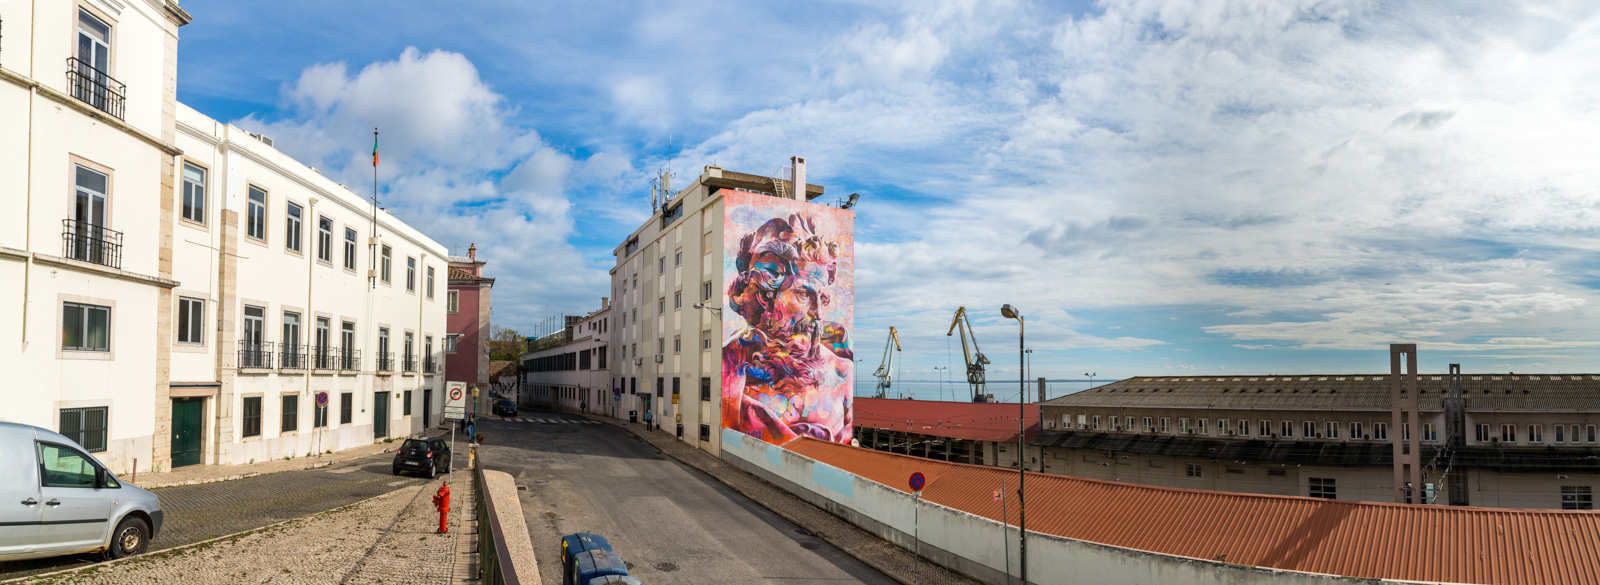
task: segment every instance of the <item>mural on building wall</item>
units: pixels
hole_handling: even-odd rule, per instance
[[[724,264],[722,400],[722,426],[779,445],[802,436],[837,442],[849,442],[852,435],[853,354],[849,335],[853,318],[854,211],[757,194],[724,189]]]

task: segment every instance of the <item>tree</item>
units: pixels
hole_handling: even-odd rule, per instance
[[[485,350],[489,356],[490,360],[501,360],[518,361],[525,350],[525,338],[516,330],[498,326],[492,326],[489,340],[485,345]]]

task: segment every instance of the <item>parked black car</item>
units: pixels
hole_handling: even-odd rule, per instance
[[[493,405],[492,410],[494,414],[504,416],[516,416],[518,413],[516,404],[512,401],[508,399],[503,399],[496,401]]]
[[[393,463],[393,474],[398,475],[404,472],[419,472],[431,479],[440,473],[450,470],[451,453],[448,443],[439,437],[431,439],[406,439],[396,453]]]

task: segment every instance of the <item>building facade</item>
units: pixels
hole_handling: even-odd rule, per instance
[[[642,420],[648,411],[655,426],[712,453],[719,453],[725,416],[723,397],[725,320],[737,319],[722,306],[729,291],[725,267],[732,264],[725,249],[726,194],[752,195],[805,203],[823,194],[823,187],[804,183],[804,160],[796,158],[794,180],[739,173],[709,166],[680,192],[673,192],[668,183],[651,219],[621,241],[614,251],[616,263],[611,270],[613,308],[611,387],[620,390],[620,401],[611,405],[620,419],[633,412]],[[834,346],[844,352],[848,346],[847,338]],[[797,194],[795,182],[805,185],[803,197]]]
[[[491,291],[495,279],[483,276],[483,267],[487,262],[477,259],[474,244],[469,247],[467,256],[450,256],[449,263],[447,310],[446,370],[448,381],[465,383],[479,398],[467,412],[488,412],[487,403],[490,396],[490,359],[487,342],[491,331]]]
[[[1418,427],[1392,428],[1390,375],[1345,375],[1137,377],[1046,401],[1041,405],[1044,429],[1031,443],[1044,451],[1035,469],[1049,473],[1170,487],[1388,502],[1395,500],[1394,444],[1419,431],[1423,503],[1519,508],[1591,509],[1600,483],[1600,374],[1468,374],[1458,379],[1464,410],[1455,425],[1448,415],[1449,375],[1421,375],[1418,381]]]
[[[627,413],[618,411],[618,398],[613,391],[609,350],[611,309],[609,299],[601,298],[601,308],[582,317],[569,317],[567,326],[557,334],[530,341],[530,351],[521,357],[522,382],[519,402],[529,405],[553,406],[558,409],[623,418]]]
[[[175,1],[79,1],[4,4],[0,11],[0,100],[0,202],[10,213],[0,214],[0,313],[0,362],[15,378],[1,419],[51,428],[76,439],[118,473],[204,463],[227,464],[335,450],[420,429],[421,417],[413,417],[431,380],[398,357],[390,371],[383,368],[409,335],[412,354],[444,334],[443,305],[423,293],[427,271],[443,272],[443,248],[381,211],[375,220],[361,199],[244,131],[208,118],[176,102],[177,30],[191,18]],[[388,249],[395,262],[383,282],[369,283],[378,249]],[[332,394],[329,421],[316,411],[313,397],[322,390]],[[356,227],[354,268],[346,261],[345,226]],[[322,368],[335,346],[344,368]],[[323,219],[331,223],[332,238],[323,237]],[[324,318],[329,342],[318,341]],[[352,335],[339,340],[346,322]]]

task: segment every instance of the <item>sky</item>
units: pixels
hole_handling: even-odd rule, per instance
[[[275,138],[278,148],[365,193],[371,188],[370,131],[381,128],[380,183],[386,208],[459,254],[474,243],[495,283],[493,321],[526,332],[547,316],[591,312],[608,293],[613,246],[650,216],[650,180],[669,165],[684,185],[706,165],[770,176],[795,154],[808,158],[808,182],[825,186],[824,203],[858,192],[855,337],[860,379],[870,382],[891,325],[901,333],[900,378],[934,380],[962,370],[961,345],[946,334],[955,308],[967,307],[993,380],[1018,376],[1018,323],[999,316],[1005,302],[1022,310],[1032,377],[1118,379],[1136,376],[1387,372],[1389,343],[1418,343],[1421,371],[1600,373],[1600,40],[1600,5],[1589,2],[1457,2],[1132,0],[1111,2],[831,1],[804,2],[371,2],[186,0],[194,21],[180,30],[178,97],[205,114]]]

